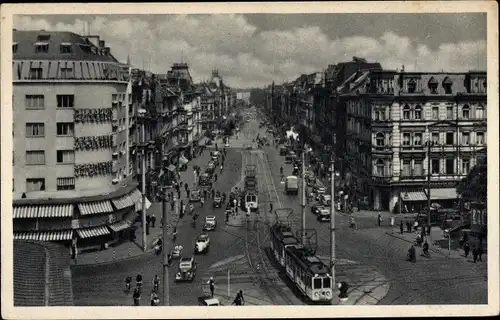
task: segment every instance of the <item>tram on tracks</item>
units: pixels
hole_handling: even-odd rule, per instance
[[[249,207],[251,211],[258,211],[258,196],[256,172],[256,165],[247,165],[246,168],[245,173],[244,198],[244,208]]]
[[[278,209],[275,211],[276,221],[270,228],[271,238],[271,246],[272,256],[285,272],[287,276],[295,285],[303,295],[313,302],[320,303],[325,303],[333,300],[333,290],[332,286],[333,280],[329,269],[309,248],[305,248],[297,237],[293,234],[288,217],[279,216]],[[290,216],[293,210],[289,209],[279,209],[282,210],[288,210]]]

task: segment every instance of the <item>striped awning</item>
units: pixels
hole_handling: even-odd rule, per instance
[[[110,234],[109,230],[104,226],[101,226],[97,227],[80,229],[76,229],[77,233],[80,238],[88,238],[101,236]]]
[[[137,189],[136,189],[130,194],[129,195],[130,199],[135,203],[141,199],[142,195],[142,193]]]
[[[16,219],[37,218],[38,216],[39,207],[37,206],[14,206],[13,209],[13,218]]]
[[[404,201],[425,201],[428,199],[427,198],[426,194],[422,191],[413,191],[409,192],[401,192],[400,194],[400,198]]]
[[[112,200],[113,203],[118,210],[120,210],[127,207],[135,205],[134,204],[134,200],[133,202],[129,195],[126,195],[117,199]]]
[[[38,240],[39,234],[36,232],[16,232],[18,233],[14,233],[14,239],[17,240]]]
[[[123,220],[116,223],[109,225],[109,229],[110,228],[115,232],[117,232],[128,228],[131,226],[131,222],[126,220]]]
[[[136,212],[141,211],[142,211],[142,198],[141,196],[137,202],[135,202],[135,206]],[[145,198],[145,202],[146,210],[147,210],[151,207],[152,203],[150,201],[146,196]]]
[[[74,208],[72,204],[67,204],[63,205],[47,205],[39,206],[38,214],[37,218],[45,218],[66,217],[72,217]]]
[[[431,200],[446,200],[455,199],[459,198],[457,193],[456,188],[441,188],[439,189],[431,189],[431,193],[430,194]]]
[[[108,199],[104,201],[93,202],[83,203],[79,203],[78,206],[81,215],[87,215],[101,213],[105,213],[112,212],[114,211],[112,207],[111,203]]]
[[[40,231],[38,240],[41,241],[58,241],[71,240],[73,235],[73,230],[55,230],[53,231],[47,231],[41,232]]]

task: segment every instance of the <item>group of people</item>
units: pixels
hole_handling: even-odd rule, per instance
[[[140,306],[141,294],[142,284],[143,278],[141,274],[137,274],[136,279],[136,288],[135,288],[132,296],[134,301],[134,306]],[[152,282],[153,286],[153,289],[151,293],[151,306],[159,306],[160,300],[157,293],[159,288],[160,280],[158,275],[155,275]],[[128,275],[125,279],[126,293],[130,292],[131,287],[132,277]]]

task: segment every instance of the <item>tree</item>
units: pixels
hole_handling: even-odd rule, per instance
[[[457,186],[457,193],[461,195],[463,200],[470,200],[482,202],[487,202],[487,157],[485,157],[478,163],[474,167],[469,173]]]

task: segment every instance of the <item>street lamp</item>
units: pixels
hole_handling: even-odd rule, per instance
[[[427,198],[428,210],[428,228],[429,232],[428,236],[432,244],[431,233],[431,181],[431,147],[435,144],[433,143],[435,142],[430,139],[426,141],[427,151],[427,161],[428,159],[427,166],[427,192],[428,200]]]
[[[335,159],[333,153],[330,161],[331,179],[331,184],[330,217],[330,228],[331,252],[330,250],[331,256],[331,264],[332,288],[336,287],[335,286],[335,263],[336,259],[335,244],[335,207],[334,203],[335,195],[335,176],[339,176],[339,174],[335,172],[334,161]]]
[[[146,179],[145,171],[146,163],[145,145],[146,141],[145,130],[145,116],[147,111],[141,108],[137,110],[138,116],[141,120],[141,151],[142,157],[141,162],[142,190],[142,233],[143,247],[143,251],[147,251],[146,221]]]
[[[302,223],[302,243],[305,244],[306,238],[306,209],[305,211],[306,203],[306,192],[305,171],[305,154],[311,152],[312,150],[311,148],[306,145],[308,144],[304,144],[304,148],[301,154],[302,170],[302,198],[301,209],[302,219],[301,217]]]

